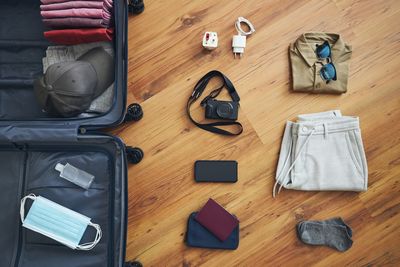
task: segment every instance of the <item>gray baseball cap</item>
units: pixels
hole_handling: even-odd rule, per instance
[[[41,107],[47,112],[52,115],[60,115],[66,117],[76,116],[88,109],[92,101],[106,90],[114,81],[114,61],[111,55],[106,52],[102,47],[97,47],[92,49],[80,57],[75,61],[58,63],[51,65],[43,76],[35,80],[34,85],[35,94]]]

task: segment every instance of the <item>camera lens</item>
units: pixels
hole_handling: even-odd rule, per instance
[[[224,103],[219,103],[219,104],[216,111],[219,117],[220,116],[222,118],[230,118],[233,112],[233,107],[231,103],[227,102],[222,102]]]

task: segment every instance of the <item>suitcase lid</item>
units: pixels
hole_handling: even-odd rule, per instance
[[[79,133],[83,135],[86,131],[115,126],[119,124],[123,121],[125,112],[127,89],[127,11],[126,2],[114,1],[115,35],[114,41],[115,55],[115,87],[114,102],[111,108],[108,112],[91,117],[79,118],[39,118],[36,120],[2,120],[0,117],[0,141],[18,142],[19,141],[34,141],[57,140],[76,140]]]

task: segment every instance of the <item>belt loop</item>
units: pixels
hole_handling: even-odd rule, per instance
[[[328,137],[329,131],[327,123],[323,123],[324,133],[324,138],[326,139]]]

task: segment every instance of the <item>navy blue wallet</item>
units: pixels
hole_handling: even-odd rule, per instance
[[[234,250],[238,248],[239,242],[239,225],[234,229],[229,237],[225,241],[221,241],[198,222],[195,219],[197,212],[193,212],[189,217],[187,226],[187,230],[186,234],[185,239],[186,244],[191,247],[207,248],[216,249],[223,249]]]

